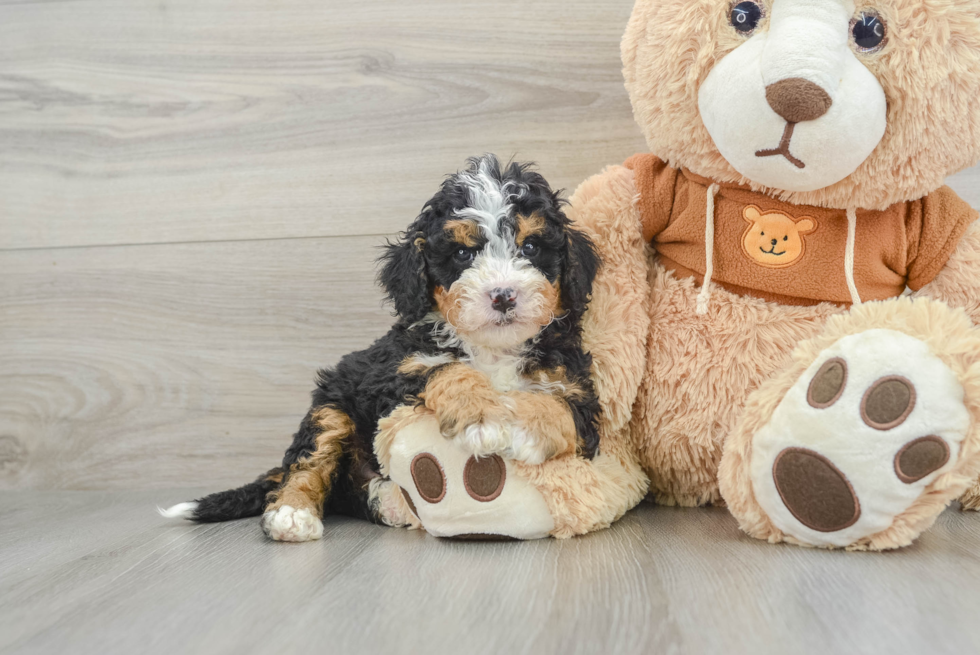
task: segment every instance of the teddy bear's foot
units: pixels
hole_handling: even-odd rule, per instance
[[[753,435],[743,461],[758,513],[747,507],[746,493],[732,492],[739,474],[729,461],[723,475],[723,491],[746,532],[761,538],[829,548],[882,549],[906,545],[931,524],[937,514],[976,477],[975,464],[959,465],[965,449],[975,461],[976,440],[960,377],[923,341],[897,330],[873,329],[845,336],[820,353],[776,405],[770,417]]]
[[[407,518],[407,524],[414,527],[421,526],[429,533],[441,537],[481,536],[532,539],[547,537],[556,526],[542,493],[518,474],[513,463],[496,454],[474,455],[470,448],[475,444],[464,444],[462,439],[446,439],[441,435],[438,422],[433,415],[409,414],[412,420],[398,429],[387,450],[387,471],[392,486],[378,489],[380,498],[390,493],[389,499],[394,506],[402,499],[411,513],[406,516],[400,512],[391,516],[393,524]],[[506,448],[508,444],[487,443],[488,452],[493,452],[497,447]],[[402,496],[393,496],[396,489]]]

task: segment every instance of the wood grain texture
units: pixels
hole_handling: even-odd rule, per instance
[[[151,492],[5,492],[0,513],[0,653],[208,653],[324,652],[349,653],[638,653],[815,653],[964,654],[980,650],[980,637],[974,627],[980,592],[980,523],[975,515],[950,510],[912,547],[889,554],[855,554],[770,545],[744,537],[726,510],[639,507],[610,529],[572,540],[513,543],[446,542],[427,535],[340,518],[329,518],[323,542],[278,545],[264,539],[255,521],[199,526],[159,519],[152,505],[186,499],[200,491]]]
[[[0,252],[0,318],[0,485],[7,487],[92,489],[173,486],[212,478],[228,484],[242,483],[278,463],[308,405],[315,370],[383,334],[392,319],[373,283],[378,237],[338,238]]]
[[[373,0],[364,3],[329,0],[68,0],[0,4],[0,246],[14,248],[345,235],[384,234],[403,229],[444,176],[460,167],[465,158],[485,151],[539,161],[554,184],[570,188],[608,163],[618,163],[644,146],[621,81],[618,43],[633,3],[568,0],[461,2],[450,0]]]

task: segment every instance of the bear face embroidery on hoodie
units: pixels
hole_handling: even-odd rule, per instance
[[[743,208],[742,216],[749,224],[745,231],[742,241],[742,249],[744,254],[755,263],[768,268],[784,268],[798,263],[806,252],[806,236],[816,231],[817,225],[813,218],[803,217],[796,219],[785,213],[778,211],[764,211],[753,204]]]

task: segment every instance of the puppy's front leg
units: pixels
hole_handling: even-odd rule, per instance
[[[424,391],[418,395],[427,408],[434,412],[443,434],[450,437],[455,437],[466,432],[467,428],[483,423],[498,422],[510,416],[502,403],[500,393],[493,388],[487,376],[465,364],[449,364],[438,369],[430,375]]]
[[[512,407],[513,417],[509,432],[510,445],[505,453],[509,458],[535,465],[557,456],[576,452],[582,444],[578,432],[571,407],[561,398],[547,393],[516,392],[505,395],[508,403]]]

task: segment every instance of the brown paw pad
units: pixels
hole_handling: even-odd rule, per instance
[[[776,488],[785,506],[802,525],[819,532],[833,532],[845,529],[856,523],[861,514],[859,501],[850,483],[842,472],[824,456],[807,449],[794,447],[785,449],[776,457],[773,467],[773,476]]]
[[[410,494],[403,488],[399,486],[398,488],[410,510],[415,517],[418,518],[418,512]]]
[[[913,411],[916,401],[916,393],[915,388],[907,378],[900,376],[889,376],[881,378],[871,385],[862,400],[860,410],[862,418],[867,425],[878,430],[889,430],[903,423]]]
[[[468,494],[475,500],[482,502],[489,502],[496,499],[502,493],[506,479],[506,466],[502,459],[496,455],[481,458],[470,457],[466,463],[463,474],[464,485]]]
[[[903,446],[896,456],[895,461],[895,471],[900,480],[908,485],[914,483],[943,467],[950,460],[950,448],[944,440],[937,436],[928,436],[914,440]]]
[[[816,374],[808,387],[807,400],[812,407],[822,409],[829,407],[839,400],[845,388],[848,375],[847,363],[841,358],[833,358],[824,363]]]
[[[434,504],[439,502],[446,496],[446,478],[441,465],[433,454],[426,453],[420,453],[413,460],[410,468],[413,480],[420,497],[426,501]]]

